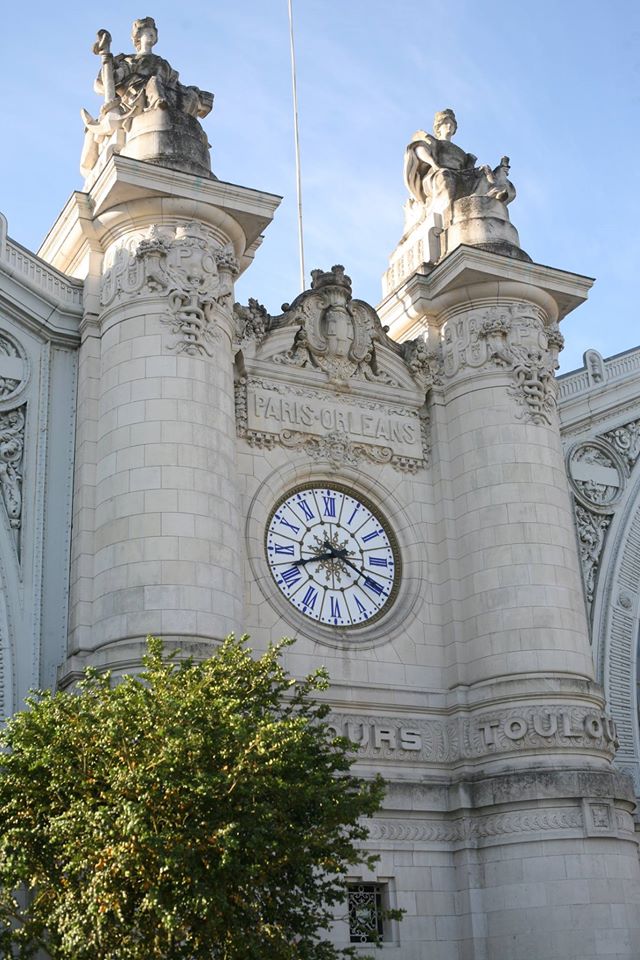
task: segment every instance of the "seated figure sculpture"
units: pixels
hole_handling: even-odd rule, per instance
[[[460,246],[474,247],[489,253],[526,261],[531,259],[520,246],[518,232],[510,220],[508,206],[517,194],[509,178],[510,160],[504,155],[497,166],[477,165],[477,158],[451,141],[458,127],[454,111],[447,108],[435,114],[432,135],[420,129],[413,135],[404,153],[404,179],[409,195],[404,205],[404,229],[400,240],[392,254],[383,282],[384,295],[394,292],[415,269],[423,265],[430,270]]]
[[[515,196],[515,189],[508,179],[509,159],[503,156],[500,164],[492,170],[488,165],[475,166],[477,158],[451,141],[457,129],[457,123],[454,112],[449,108],[435,114],[433,128],[434,136],[421,130],[415,133],[405,152],[404,178],[411,197],[408,220],[413,222],[431,212],[442,214],[451,209],[456,200],[472,196],[487,196],[508,204]]]
[[[152,52],[159,37],[154,19],[147,17],[133,21],[131,38],[135,49],[134,53],[113,55],[110,50],[111,36],[107,30],[99,30],[93,52],[102,58],[102,66],[94,85],[94,90],[105,98],[98,118],[94,119],[85,109],[81,111],[85,127],[85,141],[81,161],[81,171],[86,178],[95,167],[101,153],[109,143],[114,153],[121,153],[128,139],[133,139],[131,133],[137,118],[152,111],[166,111],[167,117],[157,128],[167,130],[172,126],[176,128],[176,142],[185,135],[201,142],[208,160],[208,143],[204,132],[197,121],[211,111],[214,94],[180,83],[179,75],[166,60]],[[166,152],[166,143],[160,142],[158,158],[148,155],[138,155],[138,159],[148,159],[159,163]]]

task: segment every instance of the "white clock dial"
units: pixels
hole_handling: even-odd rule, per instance
[[[341,487],[313,485],[297,489],[278,504],[268,522],[265,541],[266,554],[271,573],[279,590],[302,614],[316,621],[333,626],[348,627],[371,622],[388,609],[397,591],[400,573],[400,561],[395,537],[377,512],[368,502]]]

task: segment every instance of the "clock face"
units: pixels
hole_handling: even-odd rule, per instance
[[[400,560],[395,538],[385,522],[367,501],[338,486],[306,486],[291,493],[277,505],[268,522],[265,541],[267,560],[276,585],[289,602],[307,617],[324,624],[347,627],[371,622],[388,609],[398,589],[400,572]]]

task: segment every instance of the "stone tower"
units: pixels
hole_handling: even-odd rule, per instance
[[[506,209],[515,196],[506,156],[492,169],[452,142],[457,120],[449,109],[437,114],[434,136],[418,130],[406,150],[406,230],[391,259],[379,310],[354,297],[344,266],[313,272],[311,286],[273,317],[256,300],[234,305],[233,279],[248,266],[279,201],[274,196],[219,181],[210,173],[209,146],[198,120],[211,109],[212,95],[181,83],[168,63],[151,52],[158,35],[150,17],[133,24],[134,54],[112,55],[106,30],[95,43],[102,64],[96,85],[105,102],[96,120],[85,110],[84,190],[74,194],[41,247],[40,257],[83,285],[73,512],[69,650],[58,679],[68,684],[87,663],[122,671],[138,664],[146,633],[157,633],[198,654],[232,630],[249,631],[256,649],[289,633],[299,640],[287,653],[290,670],[299,675],[325,662],[331,675],[332,724],[355,743],[363,775],[381,771],[389,783],[384,807],[371,822],[369,846],[381,856],[376,869],[349,878],[349,918],[337,917],[333,935],[340,944],[366,943],[382,903],[405,909],[403,923],[377,926],[401,960],[593,960],[606,955],[633,960],[640,954],[640,883],[631,784],[612,765],[617,735],[595,680],[557,416],[554,371],[562,341],[558,322],[587,296],[590,280],[530,262]]]
[[[234,278],[248,266],[280,198],[221,182],[210,172],[208,140],[197,119],[209,111],[213,95],[181,84],[167,62],[149,52],[158,38],[154,22],[149,18],[133,23],[133,44],[148,56],[111,55],[107,31],[100,32],[95,49],[104,61],[95,87],[106,96],[98,121],[83,113],[86,125],[83,166],[86,190],[74,194],[42,245],[41,255],[61,270],[84,281],[85,296],[79,356],[78,413],[72,543],[69,658],[60,675],[63,683],[88,661],[123,668],[138,662],[145,635],[154,631],[185,644],[215,642],[241,625],[243,600],[242,531],[236,480],[232,339]]]
[[[422,337],[434,370],[429,401],[434,443],[434,496],[438,506],[439,542],[444,545],[443,658],[447,708],[457,720],[457,741],[450,755],[447,809],[457,809],[461,828],[453,842],[459,890],[468,876],[460,934],[464,956],[526,958],[633,956],[640,950],[637,918],[638,874],[630,806],[633,790],[628,778],[610,767],[618,740],[600,688],[595,684],[584,598],[557,414],[554,372],[563,342],[558,322],[586,298],[591,280],[533,263],[519,246],[505,206],[516,194],[507,176],[508,157],[495,170],[476,168],[450,139],[457,126],[451,110],[436,115],[433,135],[416,135],[407,149],[409,199],[405,235],[391,258],[380,315],[395,338]]]

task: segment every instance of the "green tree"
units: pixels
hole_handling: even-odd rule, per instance
[[[290,960],[331,960],[340,953],[326,940],[333,907],[345,898],[344,876],[354,864],[372,861],[356,845],[368,835],[360,819],[378,809],[384,791],[381,780],[366,782],[352,775],[348,741],[334,737],[324,720],[328,708],[314,698],[328,683],[323,669],[301,681],[293,680],[279,662],[286,639],[255,660],[242,641],[229,637],[213,656],[200,664],[164,655],[161,641],[150,638],[143,672],[116,683],[90,669],[75,692],[37,692],[30,697],[27,709],[10,719],[0,737],[0,945],[1,957],[28,958],[40,947],[54,960]]]

